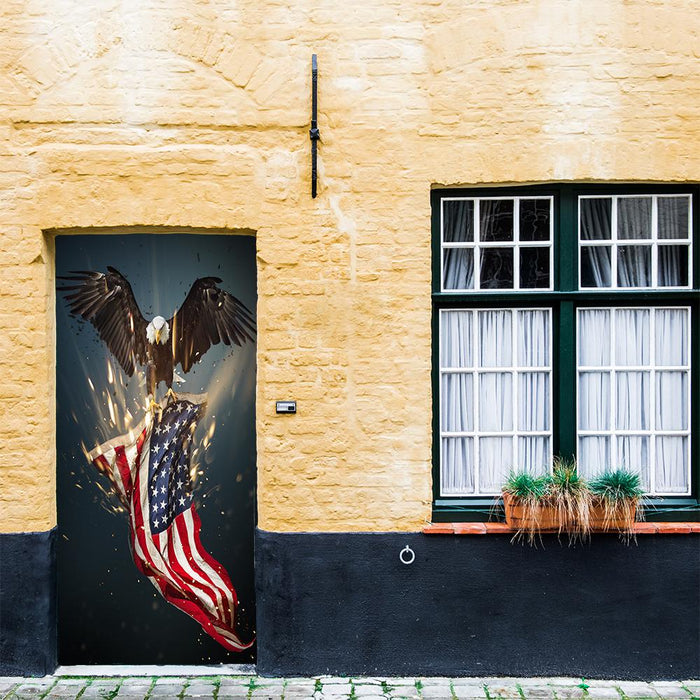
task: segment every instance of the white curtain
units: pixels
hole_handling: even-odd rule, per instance
[[[474,253],[473,249],[463,248],[444,248],[443,253],[443,289],[473,289],[474,285]]]
[[[474,440],[470,438],[441,438],[441,493],[446,494],[470,494],[474,492],[474,475],[473,446]]]
[[[583,287],[652,287],[652,247],[656,245],[658,254],[657,273],[657,287],[688,286],[689,248],[687,244],[678,245],[652,244],[652,210],[653,196],[642,197],[621,197],[617,199],[616,253],[617,259],[617,280],[612,280],[611,206],[613,199],[607,198],[581,199],[580,225],[581,229],[581,279]],[[658,197],[658,219],[657,234],[660,241],[689,241],[689,200],[685,197]],[[587,245],[587,241],[610,242],[604,245]]]
[[[578,344],[579,366],[592,367],[608,366],[611,362],[610,357],[610,343],[605,341],[611,337],[610,311],[606,309],[585,309],[580,312],[578,327]]]
[[[687,239],[689,236],[689,197],[658,197],[658,237],[661,239]]]
[[[678,367],[679,371],[660,371],[656,373],[656,405],[654,413],[655,430],[660,431],[689,431],[688,396],[689,371],[681,368],[689,363],[688,350],[688,336],[690,321],[689,309],[656,309],[655,324],[656,329],[655,338],[656,366],[669,368]],[[687,493],[689,489],[688,462],[688,437],[661,435],[655,439],[655,472],[656,490],[661,493]]]
[[[660,245],[658,248],[658,285],[662,287],[673,286],[687,286],[688,282],[688,246],[668,245]]]
[[[657,309],[655,319],[655,338],[657,365],[668,367],[681,367],[688,364],[688,350],[689,314],[687,309],[670,309]]]
[[[441,312],[440,363],[441,368],[473,367],[473,350],[472,333],[473,311],[450,310]]]
[[[545,310],[442,310],[441,315],[440,362],[442,371],[441,386],[441,489],[443,494],[497,493],[509,471],[517,467],[542,474],[551,464],[550,365],[550,312]],[[469,433],[465,435],[443,436],[446,433]],[[546,435],[529,435],[530,432],[542,432]],[[479,347],[472,348],[474,336]],[[519,367],[531,369],[523,372]]]
[[[512,367],[512,312],[500,310],[496,311],[487,310],[478,312],[480,341],[479,346],[480,367]]]
[[[621,245],[618,249],[617,267],[618,287],[647,287],[651,286],[651,246]]]
[[[659,493],[686,493],[688,489],[688,436],[663,433],[689,430],[688,399],[689,372],[686,368],[689,315],[688,309],[580,309],[579,314],[578,430],[593,433],[579,436],[579,465],[583,474],[590,477],[606,469],[622,467],[640,472],[644,487]],[[581,370],[581,367],[601,367],[599,371]],[[610,404],[614,389],[615,402],[612,416]],[[655,327],[654,341],[651,336],[652,319]],[[637,431],[650,433],[636,435]]]
[[[617,235],[619,240],[647,240],[651,238],[652,210],[652,196],[644,197],[620,197],[617,201]]]
[[[656,459],[656,490],[661,493],[687,493],[689,489],[688,482],[688,437],[678,437],[664,436],[657,438]]]
[[[498,493],[509,471],[514,468],[513,441],[511,437],[504,438],[492,437],[482,437],[479,441],[479,493],[490,494]]]
[[[578,461],[578,467],[581,474],[588,478],[591,478],[610,468],[610,437],[606,436],[587,436],[579,438]]]
[[[646,309],[618,309],[615,313],[615,359],[617,365],[638,366],[642,365],[647,366],[650,362],[650,311]]]

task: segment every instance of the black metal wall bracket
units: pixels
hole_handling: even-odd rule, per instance
[[[312,184],[311,194],[314,199],[317,195],[317,143],[320,139],[320,133],[317,122],[317,85],[318,79],[317,54],[312,54],[312,107],[311,124],[309,132],[311,143],[311,148],[312,170],[311,174]]]

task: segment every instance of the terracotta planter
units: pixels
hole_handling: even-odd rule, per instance
[[[502,493],[506,523],[510,529],[528,532],[555,532],[572,530],[569,523],[560,524],[557,509],[546,501],[534,508],[526,508],[520,500],[507,493]],[[591,531],[606,532],[630,532],[636,520],[636,511],[637,501],[633,500],[625,504],[615,513],[613,518],[605,519],[605,508],[602,501],[596,500],[590,510],[590,518],[589,525]]]
[[[590,525],[592,530],[597,531],[630,531],[636,520],[637,500],[634,499],[624,503],[617,509],[612,518],[605,520],[605,508],[603,502],[599,500],[594,501],[593,506],[590,512]]]
[[[506,523],[511,529],[515,530],[545,532],[559,532],[559,523],[556,508],[545,502],[533,508],[526,508],[521,501],[510,494],[504,492],[502,495],[504,506]]]

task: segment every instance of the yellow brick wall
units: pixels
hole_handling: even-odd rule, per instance
[[[52,230],[70,228],[149,226],[256,230],[259,295],[257,422],[260,527],[273,530],[414,530],[431,517],[430,192],[431,186],[558,181],[696,181],[700,172],[700,21],[696,0],[294,0],[5,0],[0,9],[0,401],[0,532],[44,530],[55,524],[53,265]],[[319,198],[311,200],[309,158],[310,56],[319,54],[321,143]],[[276,417],[273,400],[292,397],[300,403],[297,417]]]

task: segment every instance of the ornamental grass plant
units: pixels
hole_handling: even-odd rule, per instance
[[[644,491],[641,485],[639,474],[619,469],[605,471],[593,479],[590,483],[590,489],[597,507],[602,510],[602,528],[606,530],[616,530],[624,537],[628,539],[633,535],[631,526],[635,521],[644,519],[643,500]]]
[[[551,478],[550,499],[556,509],[560,535],[564,531],[568,533],[570,543],[577,539],[584,540],[590,536],[591,526],[591,517],[592,495],[587,482],[578,472],[575,460],[567,460],[560,458],[555,458]]]
[[[592,530],[617,531],[627,541],[633,534],[632,527],[636,519],[640,519],[642,514],[641,507],[643,491],[638,474],[619,469],[604,472],[590,483],[579,474],[575,460],[555,458],[551,474],[535,475],[524,471],[510,472],[502,488],[503,500],[506,513],[506,522],[516,531],[513,540],[525,540],[534,546],[543,532],[567,533],[570,544],[589,539]]]

